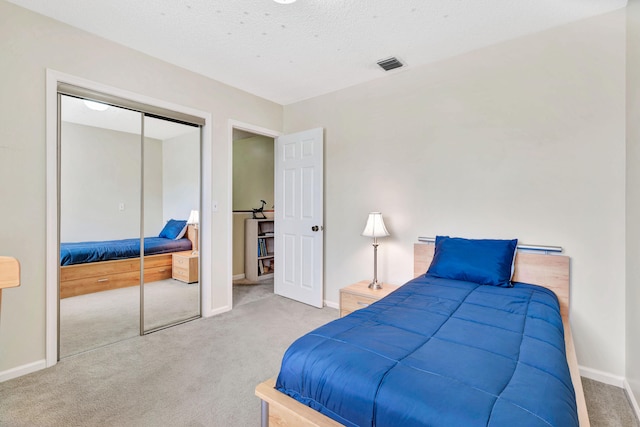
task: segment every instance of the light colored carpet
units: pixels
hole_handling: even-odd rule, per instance
[[[60,304],[60,357],[65,357],[130,338],[139,336],[140,326],[140,288],[135,286],[61,299]],[[199,315],[199,287],[197,283],[188,284],[172,279],[147,283],[144,288],[145,296],[145,329],[149,330]]]
[[[338,317],[338,311],[330,308],[318,309],[277,296],[270,292],[269,284],[242,287],[236,285],[233,292],[244,292],[233,311],[211,318],[197,320],[67,358],[54,367],[0,384],[0,425],[13,427],[52,426],[189,426],[258,427],[260,418],[260,402],[254,395],[254,385],[277,374],[282,355],[290,343],[305,332]],[[633,413],[622,389],[583,379],[589,412],[594,427],[635,427]]]
[[[234,311],[210,318],[197,320],[67,358],[51,368],[0,384],[0,426],[44,426],[259,426],[260,404],[254,393],[255,385],[277,373],[283,352],[293,340],[308,331],[338,317],[338,311],[330,308],[318,309],[265,292],[263,297],[237,306]],[[262,294],[262,287],[248,287]]]
[[[590,379],[582,378],[582,380],[591,427],[640,427],[640,424],[636,418],[626,393],[623,389],[614,386],[601,383]]]
[[[252,282],[246,279],[233,281],[233,306],[236,307],[239,305],[246,304],[261,299],[274,293],[274,288],[273,279],[255,282]]]

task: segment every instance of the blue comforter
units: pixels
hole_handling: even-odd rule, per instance
[[[474,283],[420,276],[378,302],[319,328],[300,338],[286,351],[276,385],[277,389],[347,426],[552,426],[565,427],[578,426],[575,396],[565,355],[563,327],[556,296],[546,288],[518,283],[512,288],[481,286]]]
[[[84,242],[70,243],[61,243],[60,248],[60,265],[62,266],[111,260],[115,260],[133,258],[140,256],[140,238],[130,239],[107,241]],[[176,240],[158,237],[144,238],[144,251],[145,255],[151,255],[191,250],[192,246],[191,241],[186,238]]]

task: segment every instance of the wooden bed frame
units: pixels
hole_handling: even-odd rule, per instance
[[[60,299],[64,298],[131,286],[136,286],[140,284],[140,257],[127,259],[61,266],[60,271]],[[172,253],[144,256],[144,279],[146,283],[172,278]],[[195,251],[198,247],[197,232],[194,226],[188,225],[187,235]]]
[[[569,276],[570,264],[568,256],[518,252],[515,261],[514,281],[537,284],[553,290],[559,299],[564,328],[566,352],[567,359],[575,392],[580,427],[589,427],[590,425],[569,322]],[[325,427],[342,425],[335,421],[287,396],[275,389],[275,377],[258,385],[255,390],[255,394],[262,400],[262,426],[306,426]],[[414,247],[414,278],[427,271],[433,257],[435,244],[416,243]]]

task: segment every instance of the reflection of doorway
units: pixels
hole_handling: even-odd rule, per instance
[[[200,211],[200,160],[201,146],[199,125],[166,120],[155,112],[153,116],[128,108],[118,108],[113,98],[109,98],[107,111],[90,111],[82,97],[61,95],[60,154],[60,242],[121,242],[126,239],[138,253],[122,255],[122,246],[116,246],[114,259],[90,258],[86,265],[71,264],[60,269],[60,337],[59,354],[63,357],[178,323],[200,316],[200,288],[197,239],[198,221],[191,213]],[[151,241],[161,237],[189,245],[178,248],[161,248],[149,256]],[[191,235],[191,239],[162,235],[170,224],[176,219]],[[176,262],[183,262],[187,277],[174,275]],[[141,258],[140,247],[145,247],[145,257]]]
[[[234,305],[242,301],[248,291],[248,286],[261,286],[268,290],[269,294],[273,292],[273,275],[265,274],[256,279],[256,274],[249,274],[247,264],[256,261],[247,259],[246,250],[253,250],[247,247],[246,232],[247,226],[252,227],[246,222],[253,217],[252,210],[263,206],[264,200],[264,215],[268,220],[273,219],[274,193],[274,141],[273,137],[234,128],[233,133],[233,255]],[[264,262],[270,264],[273,260],[265,260]],[[265,228],[268,224],[262,224]]]

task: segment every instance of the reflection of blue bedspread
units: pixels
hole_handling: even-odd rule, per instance
[[[420,276],[373,305],[321,327],[297,340],[286,352],[275,388],[347,426],[551,426],[566,427],[578,425],[575,396],[565,355],[562,321],[556,296],[550,291],[537,286],[517,283],[513,288],[482,286],[472,283]]]
[[[60,254],[61,266],[111,260],[115,260],[133,258],[140,256],[140,239],[125,239],[122,240],[68,243],[61,243]],[[145,255],[150,255],[167,253],[190,250],[192,247],[191,241],[186,238],[176,240],[158,237],[144,238],[144,249]]]

